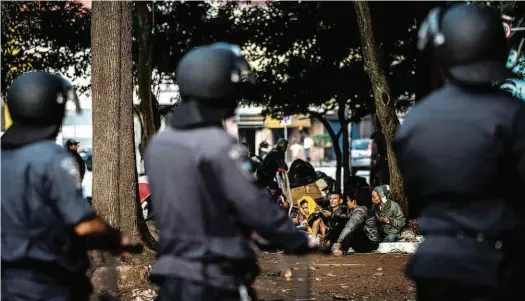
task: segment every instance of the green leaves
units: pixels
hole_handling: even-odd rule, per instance
[[[1,41],[2,55],[1,81],[2,94],[4,94],[14,78],[23,73],[34,69],[59,72],[66,75],[72,66],[75,76],[85,75],[90,63],[90,12],[77,1],[1,1],[2,25]],[[87,87],[80,87],[80,92],[85,91]]]

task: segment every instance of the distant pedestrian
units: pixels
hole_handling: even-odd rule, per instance
[[[313,146],[314,142],[313,139],[308,136],[305,136],[303,143],[304,151],[305,153],[306,161],[310,162],[311,158],[310,157],[310,151]]]

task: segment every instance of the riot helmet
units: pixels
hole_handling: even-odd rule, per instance
[[[198,47],[184,55],[178,65],[176,72],[176,80],[182,100],[181,106],[173,112],[171,125],[176,128],[182,128],[203,125],[216,124],[229,117],[233,116],[238,102],[242,97],[246,88],[255,83],[255,77],[249,64],[242,55],[240,46],[222,42]]]
[[[499,11],[493,8],[472,4],[456,4],[443,11],[439,8],[432,9],[421,26],[418,35],[418,48],[423,51],[430,43],[434,48],[436,56],[448,78],[452,81],[467,85],[488,85],[502,82],[508,77],[510,72],[505,66],[507,59],[507,42]]]
[[[65,113],[67,101],[73,101],[76,107],[77,114],[81,111],[78,97],[74,88],[69,81],[58,75],[40,71],[33,71],[21,75],[14,80],[8,91],[6,100],[13,123],[7,130],[2,137],[2,147],[9,145],[15,147],[30,143],[44,139],[54,139],[59,132]]]

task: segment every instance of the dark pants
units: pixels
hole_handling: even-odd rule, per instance
[[[379,242],[374,242],[369,239],[367,235],[362,226],[360,226],[349,235],[342,243],[343,251],[347,251],[351,247],[355,251],[359,253],[367,253],[375,250],[379,247]]]
[[[227,289],[209,286],[205,284],[184,279],[172,277],[174,278],[167,278],[163,280],[159,291],[159,295],[156,301],[211,301],[209,300],[218,301],[241,301],[241,296],[238,290],[227,290]],[[248,287],[252,301],[256,301],[257,299],[253,290]]]
[[[91,291],[91,285],[85,273],[62,275],[58,275],[51,272],[47,274],[45,270],[39,271],[27,269],[2,268],[1,289],[1,301],[88,301]]]
[[[446,279],[441,279],[423,278],[421,279],[416,279],[417,299],[419,301],[494,301],[502,301],[521,300],[523,296],[518,287],[507,289],[503,289],[486,286],[479,286]]]

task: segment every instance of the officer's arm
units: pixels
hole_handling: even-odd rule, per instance
[[[513,137],[512,153],[516,160],[519,173],[521,176],[522,183],[525,183],[525,105],[522,105],[521,107],[515,115],[513,119],[512,129]]]
[[[90,204],[83,196],[77,168],[74,159],[69,156],[63,156],[59,155],[51,164],[47,176],[49,186],[50,197],[54,202],[55,208],[60,217],[69,228],[70,226],[86,245],[86,249],[116,249],[120,247],[121,239],[121,235],[119,231],[108,226],[97,217],[96,212]]]
[[[284,210],[280,209],[278,205],[270,201],[267,193],[263,190],[258,188],[253,182],[253,177],[249,171],[232,150],[226,150],[219,153],[219,157],[212,160],[206,164],[202,171],[207,177],[208,184],[213,193],[231,202],[233,208],[236,213],[236,218],[240,223],[253,229],[263,237],[272,243],[284,249],[285,252],[294,253],[298,253],[307,252],[308,244],[307,236],[303,233],[299,232],[289,219]]]

